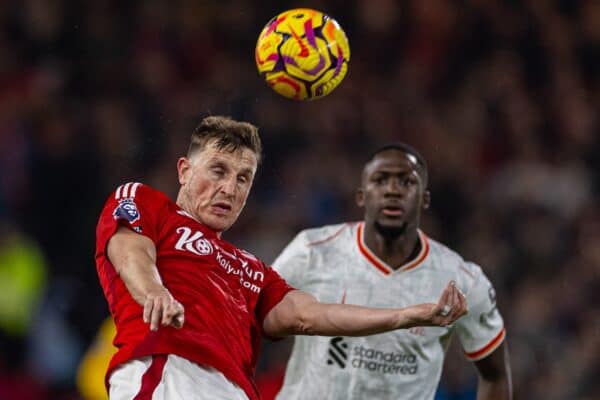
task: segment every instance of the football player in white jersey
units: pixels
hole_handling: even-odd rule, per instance
[[[375,152],[364,167],[361,184],[356,195],[357,204],[364,209],[364,221],[304,230],[288,245],[272,265],[290,284],[315,296],[322,302],[336,302],[377,307],[401,307],[435,300],[447,281],[454,280],[469,304],[469,313],[448,327],[421,327],[362,337],[296,337],[278,400],[433,399],[440,379],[445,354],[452,336],[457,337],[468,359],[473,361],[479,373],[478,399],[512,399],[511,380],[503,320],[497,308],[494,289],[480,267],[464,260],[455,252],[430,238],[419,229],[421,212],[429,206],[430,196],[427,188],[428,174],[426,162],[412,146],[400,143],[385,146]]]

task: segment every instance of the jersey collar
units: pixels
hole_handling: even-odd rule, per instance
[[[421,250],[417,256],[412,260],[406,263],[397,269],[393,269],[378,257],[369,249],[364,241],[364,221],[358,224],[357,233],[357,243],[360,253],[375,267],[381,272],[386,275],[388,275],[394,272],[407,271],[415,268],[421,264],[426,258],[429,252],[429,244],[426,235],[420,230],[418,230],[418,236],[421,243]]]
[[[203,233],[216,238],[220,238],[220,237],[219,233],[215,231],[200,221],[191,214],[187,212],[177,205],[177,211],[176,209],[177,214],[178,214],[191,219],[199,224],[204,228]]]

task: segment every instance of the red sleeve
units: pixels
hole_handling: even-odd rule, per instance
[[[104,206],[99,219],[96,232],[97,244],[97,257],[105,251],[107,243],[119,226],[124,226],[134,231],[149,237],[153,242],[157,243],[160,230],[164,220],[163,216],[168,200],[165,195],[143,184],[130,182],[120,186],[110,195]]]
[[[271,309],[281,301],[286,294],[294,289],[275,271],[270,267],[265,265],[265,284],[262,288],[255,312],[262,332],[262,329],[264,319]]]

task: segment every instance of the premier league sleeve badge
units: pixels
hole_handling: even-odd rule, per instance
[[[131,224],[135,223],[136,221],[140,219],[140,214],[135,203],[132,198],[128,198],[120,201],[119,203],[113,212],[113,216],[116,220],[121,219],[125,219]]]

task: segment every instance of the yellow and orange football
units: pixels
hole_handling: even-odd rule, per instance
[[[312,9],[300,8],[286,11],[271,19],[263,29],[258,39],[255,52],[256,63],[259,73],[276,92],[288,98],[299,100],[316,99],[327,95],[340,84],[347,72],[350,55],[349,43],[345,33],[336,21],[324,13]]]

